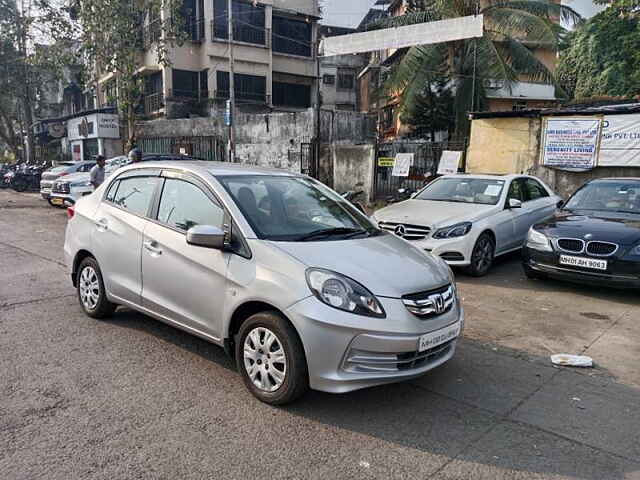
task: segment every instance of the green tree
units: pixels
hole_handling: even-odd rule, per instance
[[[454,98],[450,89],[447,81],[441,78],[436,78],[429,81],[423,91],[417,94],[416,98],[409,101],[406,109],[401,115],[401,121],[406,124],[412,129],[412,133],[419,136],[424,136],[428,135],[431,141],[435,141],[435,133],[441,131],[450,131],[455,123],[455,119]]]
[[[120,115],[127,127],[127,149],[136,142],[136,110],[143,93],[142,78],[136,73],[142,63],[145,51],[154,56],[156,64],[166,66],[172,64],[168,54],[171,46],[182,44],[186,37],[185,18],[181,11],[181,3],[163,0],[79,0],[73,11],[79,23],[79,38],[93,77],[91,81],[95,82],[111,74],[116,82],[116,99]]]
[[[66,51],[66,40],[59,35],[65,30],[62,26],[67,24],[68,16],[61,6],[61,1],[50,0],[0,0],[0,139],[17,158],[32,159],[34,151],[34,139],[31,127],[39,111],[47,89],[59,77],[61,70],[69,61]],[[23,137],[25,138],[30,158],[25,158],[23,146]],[[44,48],[39,48],[39,44],[47,44],[46,53]]]
[[[405,110],[423,89],[433,75],[439,75],[451,80],[454,94],[456,117],[456,134],[465,135],[468,128],[467,113],[474,103],[476,110],[484,105],[485,92],[482,80],[491,79],[503,82],[507,87],[524,78],[528,81],[556,84],[555,75],[534,55],[533,48],[557,49],[563,31],[557,20],[564,22],[577,22],[581,17],[569,7],[557,4],[551,0],[487,0],[410,0],[408,12],[401,16],[388,18],[375,24],[373,28],[383,28],[421,23],[472,15],[479,13],[484,15],[484,33],[482,38],[411,47],[401,59],[393,65],[383,88],[386,95],[401,97],[400,109]],[[474,66],[476,78],[481,80],[474,82]]]
[[[567,37],[567,49],[561,52],[558,73],[559,79],[563,87],[571,97],[579,99],[592,97],[613,96],[632,97],[640,94],[640,18],[638,14],[640,6],[636,0],[634,9],[628,0],[610,2],[610,6],[584,23]]]

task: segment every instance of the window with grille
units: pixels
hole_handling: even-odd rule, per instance
[[[235,98],[238,103],[244,102],[247,103],[266,103],[266,78],[262,76],[257,76],[235,73],[234,78]],[[224,71],[217,71],[217,98],[230,98],[229,73]]]
[[[260,45],[266,45],[265,12],[265,8],[261,5],[255,5],[247,1],[234,0],[232,4],[233,12],[233,40]],[[213,38],[218,39],[228,39],[228,0],[214,0]]]
[[[274,15],[272,21],[273,26],[272,31],[272,47],[274,52],[310,57],[312,56],[312,23],[301,20],[296,20],[289,18]]]

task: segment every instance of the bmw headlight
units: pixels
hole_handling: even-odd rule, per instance
[[[307,282],[310,289],[320,301],[330,306],[338,309],[356,314],[381,318],[385,318],[385,312],[376,297],[363,286],[351,279],[335,272],[327,270],[311,268],[306,271]]]
[[[530,248],[537,250],[544,251],[552,251],[551,243],[548,237],[542,233],[536,230],[532,226],[529,230],[527,238],[526,245]]]
[[[464,222],[454,225],[438,229],[433,235],[433,238],[438,239],[445,239],[452,238],[461,237],[469,233],[472,227],[472,222]]]
[[[640,256],[640,244],[638,245],[632,249],[630,253],[633,255],[638,256]]]

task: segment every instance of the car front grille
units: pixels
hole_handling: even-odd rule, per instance
[[[404,371],[421,368],[435,362],[440,359],[446,356],[452,350],[455,339],[422,352],[416,351],[397,353],[389,353],[371,352],[353,349],[349,351],[344,363],[343,367],[346,371],[364,373],[383,373]]]
[[[443,314],[449,311],[452,307],[455,301],[455,290],[453,285],[448,285],[439,289],[402,296],[402,301],[409,312],[423,319],[429,319]]]
[[[610,256],[614,254],[618,249],[618,245],[613,243],[596,241],[592,241],[587,244],[586,251],[589,255],[596,256]]]
[[[584,241],[579,239],[561,238],[557,240],[557,244],[560,249],[568,252],[577,253],[581,253],[584,251],[585,245]]]
[[[54,193],[59,193],[63,194],[70,193],[70,187],[69,183],[65,182],[56,182],[53,184],[52,191]]]
[[[407,240],[420,240],[429,236],[432,228],[424,226],[391,222],[379,222],[379,228],[390,232],[398,236]]]
[[[40,182],[40,185],[41,189],[51,189],[53,185],[53,183],[55,182],[51,181],[44,180]]]

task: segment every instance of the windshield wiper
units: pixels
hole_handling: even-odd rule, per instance
[[[336,228],[331,228],[313,231],[298,238],[297,241],[307,241],[315,238],[336,235],[352,235],[366,233],[366,230],[362,229],[351,228],[343,227],[334,227]]]
[[[640,214],[640,211],[636,211],[622,210],[615,210],[616,213],[636,214]]]

